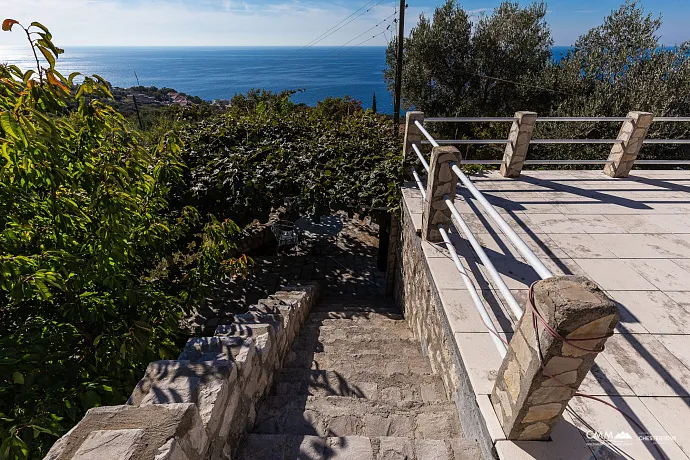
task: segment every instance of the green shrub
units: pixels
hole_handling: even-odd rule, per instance
[[[230,220],[221,222],[190,207],[171,207],[169,191],[179,183],[185,169],[177,139],[169,134],[151,147],[145,147],[118,112],[104,102],[111,97],[108,84],[99,77],[63,76],[55,70],[55,61],[63,51],[54,46],[49,31],[37,22],[26,28],[12,19],[2,22],[3,31],[22,26],[35,53],[43,56],[47,64],[25,73],[16,67],[0,66],[0,459],[42,458],[52,443],[79,420],[87,409],[99,405],[123,403],[150,360],[175,357],[179,351],[179,320],[183,310],[201,296],[208,280],[242,271],[246,260],[229,259],[230,238],[237,228]]]
[[[370,111],[362,110],[361,103],[348,98],[342,99],[329,98],[312,108],[293,104],[288,100],[292,92],[276,93],[253,91],[233,98],[231,107],[223,113],[192,120],[180,133],[183,143],[183,157],[189,168],[185,191],[181,189],[182,201],[193,205],[206,212],[222,208],[242,225],[256,218],[265,218],[272,208],[283,204],[286,197],[292,197],[297,208],[304,212],[318,215],[338,210],[354,212],[382,211],[397,206],[397,184],[402,172],[400,144],[390,121]]]

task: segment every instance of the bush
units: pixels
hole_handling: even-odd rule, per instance
[[[399,141],[390,122],[370,111],[362,110],[361,103],[348,99],[327,99],[313,108],[293,104],[288,100],[292,92],[276,93],[253,91],[244,96],[236,96],[227,111],[190,122],[180,133],[184,144],[183,158],[189,166],[188,189],[180,191],[182,201],[191,203],[203,211],[226,210],[241,226],[255,218],[265,219],[272,209],[283,204],[286,197],[294,197],[294,205],[301,211],[317,215],[338,210],[353,212],[381,212],[397,205],[397,185],[402,169]]]
[[[36,22],[26,29],[14,20],[3,21],[3,31],[21,26],[30,38],[33,51],[43,56],[48,66],[25,72],[16,67],[0,67],[0,457],[11,459],[42,458],[51,444],[94,406],[124,402],[150,360],[175,357],[179,350],[179,320],[183,310],[202,296],[206,282],[220,276],[242,272],[246,260],[229,259],[231,235],[238,229],[231,221],[219,221],[190,207],[173,207],[170,202],[170,191],[179,184],[185,169],[177,139],[168,134],[150,148],[144,146],[119,113],[105,103],[111,96],[108,84],[99,77],[63,76],[54,69],[61,50],[54,45],[48,29]]]

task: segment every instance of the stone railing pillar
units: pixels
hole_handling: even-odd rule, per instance
[[[629,120],[624,122],[620,130],[617,139],[623,143],[616,143],[612,148],[608,160],[612,162],[607,164],[604,169],[604,173],[611,177],[618,178],[623,178],[627,177],[632,169],[643,144],[645,138],[653,120],[653,114],[646,112],[639,112],[635,111],[628,114]]]
[[[451,169],[451,163],[460,164],[460,155],[458,150],[451,146],[433,147],[430,163],[430,170],[427,181],[427,189],[422,218],[422,239],[432,242],[441,242],[442,238],[437,225],[441,224],[447,229],[451,222],[452,215],[445,202],[444,198],[445,194],[453,201],[455,197],[456,188],[458,179]]]
[[[515,113],[517,120],[513,122],[509,135],[509,139],[504,152],[504,157],[501,165],[500,172],[504,177],[515,178],[519,177],[525,161],[529,147],[537,115],[535,112],[520,111]]]
[[[405,161],[411,156],[415,158],[416,154],[412,148],[412,144],[416,144],[420,146],[423,135],[415,123],[416,120],[423,124],[425,116],[423,112],[407,112],[406,117],[406,128],[405,133],[404,148],[403,152]]]
[[[534,299],[536,308],[549,326],[562,337],[572,342],[568,343],[554,337],[538,320],[536,332],[533,324],[534,317],[529,305],[519,323],[498,373],[490,398],[505,434],[509,440],[547,440],[570,400],[591,368],[598,353],[602,350],[607,337],[611,335],[620,317],[617,306],[595,284],[582,277],[562,276],[540,281],[534,286]]]

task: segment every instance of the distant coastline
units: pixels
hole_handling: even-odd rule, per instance
[[[383,79],[385,64],[385,47],[363,47],[347,50],[330,47],[317,47],[301,50],[296,47],[188,47],[67,47],[66,52],[59,60],[58,69],[67,74],[74,72],[100,75],[117,87],[151,86],[173,88],[178,91],[210,101],[230,99],[235,93],[244,93],[253,88],[281,91],[285,89],[305,89],[292,97],[293,102],[311,105],[328,97],[341,97],[347,95],[362,101],[364,107],[369,108],[376,92],[378,112],[391,114],[393,110],[392,99]],[[26,68],[33,65],[26,49],[4,48],[0,60]],[[553,49],[553,61],[558,62],[571,47],[556,45]]]

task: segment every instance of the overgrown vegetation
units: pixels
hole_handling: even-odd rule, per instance
[[[36,57],[37,69],[24,72],[17,67],[0,67],[0,459],[42,458],[51,444],[80,419],[85,410],[101,404],[123,404],[150,360],[176,357],[179,352],[179,320],[183,311],[203,295],[205,283],[217,277],[241,274],[247,259],[232,259],[230,237],[238,228],[230,221],[223,221],[172,198],[171,191],[180,184],[184,170],[178,138],[168,133],[152,146],[145,146],[119,113],[103,101],[111,98],[108,84],[99,77],[62,76],[54,67],[62,51],[54,45],[49,31],[37,22],[26,28],[12,20],[5,20],[1,28],[26,33]],[[42,56],[47,66],[41,66],[38,56]]]
[[[205,104],[189,107],[169,106],[150,114],[144,132],[136,130],[137,120],[119,113],[108,83],[98,76],[62,75],[55,69],[60,51],[46,28],[36,22],[27,28],[7,19],[2,28],[26,33],[36,54],[36,70],[0,66],[0,459],[41,459],[56,439],[72,427],[90,407],[124,403],[150,360],[176,358],[186,338],[179,328],[181,316],[208,292],[206,288],[222,276],[241,276],[247,268],[247,257],[232,258],[232,239],[239,227],[266,216],[291,196],[294,209],[317,215],[336,210],[380,214],[397,203],[396,182],[402,170],[399,143],[388,119],[362,109],[360,101],[328,98],[314,107],[292,104],[289,92],[277,94],[258,90],[234,97],[228,109]]]
[[[195,204],[200,210],[227,209],[238,223],[245,224],[256,218],[264,220],[272,208],[282,205],[287,197],[293,197],[293,207],[305,213],[320,215],[339,210],[364,213],[380,212],[396,205],[396,184],[402,167],[398,141],[390,122],[370,111],[362,110],[361,103],[347,99],[326,99],[313,107],[297,106],[289,101],[290,92],[275,94],[256,91],[244,96],[236,96],[228,110],[188,124],[179,132],[184,144],[184,158],[189,166],[189,189],[185,191],[184,200]]]
[[[474,24],[467,12],[454,0],[448,0],[436,10],[432,21],[423,16],[405,41],[403,80],[404,107],[420,109],[431,116],[509,116],[520,110],[534,111],[544,116],[623,116],[633,110],[653,112],[656,116],[688,115],[690,111],[690,41],[670,48],[662,46],[658,35],[662,19],[646,12],[638,1],[628,0],[604,19],[604,23],[581,36],[563,59],[556,63],[551,60],[551,31],[545,20],[547,7],[540,1],[524,8],[513,2],[504,2],[490,15],[481,17]],[[534,137],[549,138],[615,138],[620,125],[609,123],[539,123]],[[602,159],[606,157],[606,146],[561,145],[553,146],[538,145],[531,148],[531,158]],[[506,138],[508,125],[452,124],[438,127],[440,136],[458,138]],[[656,124],[650,133],[651,138],[688,138],[690,130],[685,123]],[[678,158],[689,153],[684,146],[645,146],[642,155],[646,158]],[[388,68],[385,77],[392,88],[395,65],[395,42],[387,50]],[[476,152],[469,146],[465,154],[486,158],[498,158],[500,149],[495,147]]]

